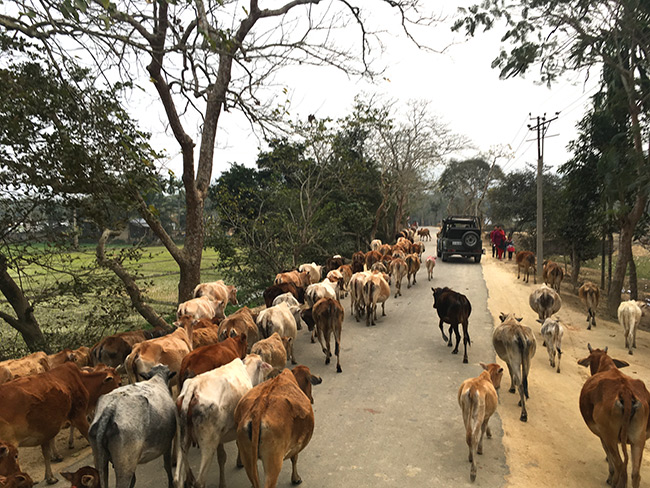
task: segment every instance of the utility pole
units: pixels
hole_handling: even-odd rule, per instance
[[[537,265],[537,275],[541,277],[543,268],[543,187],[542,183],[543,173],[544,143],[544,139],[548,130],[550,123],[558,118],[559,112],[556,112],[555,116],[551,119],[546,120],[546,112],[542,117],[538,116],[534,118],[529,114],[531,121],[536,119],[537,123],[533,126],[528,124],[529,130],[536,131],[537,137],[538,163],[537,166],[537,177],[536,181],[537,185],[537,247],[536,251]]]

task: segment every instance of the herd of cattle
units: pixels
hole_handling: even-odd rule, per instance
[[[215,452],[220,469],[219,488],[225,488],[225,443],[235,440],[238,447],[237,466],[243,466],[254,488],[260,487],[257,460],[261,459],[267,487],[275,487],[284,459],[292,459],[292,483],[302,482],[297,470],[298,454],[309,444],[314,428],[312,386],[323,382],[302,364],[285,370],[288,359],[295,366],[301,351],[294,351],[298,331],[305,325],[311,333],[311,342],[318,340],[328,365],[333,354],[329,343],[333,335],[337,373],[342,373],[340,358],[344,297],[350,296],[350,312],[359,322],[364,314],[367,327],[377,324],[377,305],[384,307],[394,285],[394,298],[400,297],[404,277],[409,289],[416,281],[428,232],[404,229],[393,246],[372,240],[370,252],[355,252],[349,261],[334,255],[322,266],[312,263],[279,274],[263,294],[265,306],[255,310],[244,306],[226,317],[224,311],[227,303],[238,305],[236,287],[220,281],[197,285],[192,299],[179,305],[174,331],[129,331],[106,337],[92,347],[67,350],[49,356],[41,352],[0,364],[0,488],[28,488],[34,484],[29,475],[19,470],[17,446],[41,446],[47,483],[56,483],[49,461],[60,458],[53,440],[63,426],[70,425],[70,444],[74,428],[90,441],[96,466],[61,474],[75,486],[108,488],[108,462],[113,464],[116,488],[134,487],[136,466],[162,456],[169,487],[204,486]],[[628,454],[624,444],[632,444],[632,485],[637,488],[643,445],[650,432],[650,396],[642,382],[625,376],[617,368],[628,364],[608,357],[607,352],[589,347],[590,355],[579,363],[591,368],[592,375],[583,387],[579,407],[588,426],[601,439],[609,464],[609,483],[616,487],[626,486]],[[491,435],[487,422],[496,409],[503,369],[497,364],[481,364],[485,370],[480,376],[464,381],[457,396],[465,424],[472,481],[476,478],[476,454],[481,454],[483,434]],[[519,391],[522,421],[527,421],[528,373],[536,347],[535,334],[513,314],[501,314],[501,322],[493,331],[494,352],[507,364],[511,378],[510,392]],[[563,325],[551,317],[561,308],[560,287],[564,270],[554,262],[544,263],[544,285],[530,293],[530,307],[538,314],[551,365],[559,374]],[[452,353],[459,353],[460,323],[463,327],[464,363],[468,362],[470,302],[467,297],[446,287],[431,288],[443,338],[452,347],[452,333],[457,339]],[[622,302],[618,319],[625,329],[626,346],[632,355],[641,311],[638,302]],[[594,326],[600,291],[595,284],[585,283],[578,292],[588,311],[589,328]],[[534,253],[523,251],[517,254],[518,277],[523,269],[526,281],[531,270],[536,283]],[[191,446],[200,448],[200,466],[195,476],[187,457]],[[432,279],[436,257],[425,258],[428,280]],[[622,443],[625,459],[621,460],[617,445]],[[121,387],[121,373],[129,382]],[[449,324],[448,338],[443,324]]]

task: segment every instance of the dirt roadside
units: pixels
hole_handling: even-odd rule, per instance
[[[562,307],[556,316],[565,327],[560,374],[550,367],[547,352],[539,333],[541,326],[536,320],[537,316],[529,306],[529,295],[538,285],[517,280],[517,270],[514,261],[500,261],[486,255],[482,265],[488,292],[488,307],[496,325],[501,312],[514,312],[523,318],[522,323],[532,328],[537,338],[537,351],[532,363],[529,381],[530,400],[527,404],[528,423],[519,422],[518,397],[508,393],[509,377],[504,375],[498,411],[503,423],[506,457],[510,472],[507,481],[509,487],[542,487],[555,482],[567,487],[606,486],[607,468],[604,451],[598,438],[589,431],[580,414],[578,406],[580,390],[589,373],[587,369],[577,364],[577,360],[587,356],[587,343],[600,348],[608,346],[610,355],[631,363],[623,372],[650,385],[650,334],[640,330],[637,335],[637,348],[632,357],[625,351],[622,330],[617,322],[605,318],[604,303],[600,304],[597,316],[597,327],[587,330],[586,311],[569,283],[563,283],[561,291]],[[650,479],[650,458],[646,453],[641,470],[642,478]]]

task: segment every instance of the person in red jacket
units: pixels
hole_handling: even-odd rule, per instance
[[[497,256],[500,261],[504,257],[505,247],[506,236],[504,230],[498,225],[494,237],[494,241],[497,252]]]
[[[492,249],[492,257],[494,258],[496,254],[495,235],[499,226],[495,225],[493,230],[491,231],[489,235]]]

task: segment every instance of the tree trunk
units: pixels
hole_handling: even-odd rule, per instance
[[[616,316],[621,300],[621,291],[623,287],[626,273],[627,265],[632,257],[631,252],[631,243],[636,223],[625,217],[621,225],[619,240],[619,251],[614,274],[608,293],[607,300],[607,307],[608,311],[611,316]]]
[[[154,309],[144,302],[144,298],[141,293],[134,279],[122,265],[118,260],[107,258],[104,251],[107,240],[114,235],[119,235],[119,232],[113,231],[106,229],[102,234],[96,249],[96,253],[98,264],[111,270],[121,279],[125,286],[133,305],[143,318],[154,327],[161,328],[165,330],[169,330],[170,326],[163,318],[158,315]],[[181,267],[181,274],[184,268]]]
[[[611,288],[612,278],[612,260],[614,247],[613,238],[613,234],[610,232],[608,235],[608,249],[607,247],[608,263],[607,290],[608,294]]]
[[[575,291],[578,287],[578,283],[581,264],[577,254],[576,248],[575,244],[572,244],[572,250],[571,259],[572,263],[571,278],[572,283]]]
[[[638,284],[636,266],[633,254],[631,250],[630,252],[629,271],[630,298],[630,299],[634,300],[638,300]]]
[[[600,289],[606,289],[605,283],[606,253],[606,238],[607,232],[603,231],[601,246],[601,282]]]
[[[43,351],[49,354],[52,352],[46,342],[39,325],[34,315],[34,310],[21,289],[8,273],[7,260],[5,256],[0,254],[0,290],[3,294],[16,313],[16,318],[0,311],[0,317],[21,334],[28,349],[32,352]]]

